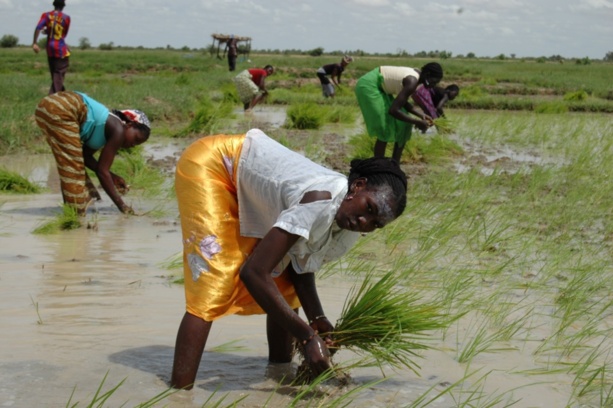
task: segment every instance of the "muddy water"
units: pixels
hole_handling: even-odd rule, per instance
[[[55,214],[61,200],[53,158],[40,156],[3,158],[2,164],[49,188],[48,193],[31,196],[0,195],[0,407],[64,407],[71,398],[81,406],[87,406],[106,375],[105,391],[124,380],[105,406],[134,406],[166,390],[172,363],[175,334],[184,309],[183,287],[167,283],[169,272],[158,265],[180,250],[180,231],[173,208],[165,218],[125,216],[119,213],[106,196],[87,218],[97,229],[84,228],[49,236],[32,235],[32,229]],[[268,366],[264,317],[227,317],[214,324],[193,391],[175,393],[160,404],[175,407],[201,407],[212,394],[214,400],[227,394],[226,404],[245,396],[239,407],[286,406],[291,401],[293,388],[279,383],[281,378],[292,375],[297,364]],[[463,377],[468,368],[454,361],[453,333],[444,341],[439,339],[435,345],[441,350],[424,353],[419,376],[408,370],[394,371],[386,369],[387,380],[356,395],[352,407],[405,407],[432,387],[431,396]],[[493,395],[519,387],[511,396],[522,401],[518,406],[545,407],[564,407],[571,389],[564,379],[548,378],[548,384],[537,384],[533,377],[508,374],[534,366],[529,349],[498,354],[484,354],[475,360],[469,370],[483,369],[482,373],[466,381],[466,388],[475,384],[478,377],[491,371],[483,388],[484,395]],[[332,322],[338,317],[347,293],[355,281],[346,277],[333,276],[319,283],[320,297]],[[351,371],[354,387],[382,378],[381,371],[375,367]],[[157,159],[176,153],[176,146],[153,144],[149,149]],[[457,406],[458,402],[447,396],[430,405],[436,407]],[[216,352],[213,348],[236,340],[234,349]],[[356,357],[342,350],[337,356],[339,363]],[[331,387],[323,390],[335,397],[348,391]],[[147,210],[147,202],[139,203],[135,210]]]

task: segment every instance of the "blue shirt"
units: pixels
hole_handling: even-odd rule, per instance
[[[109,115],[109,110],[107,107],[83,93],[77,92],[82,98],[87,107],[87,119],[80,126],[80,139],[85,145],[94,150],[97,150],[101,148],[106,144],[105,129],[106,122]]]

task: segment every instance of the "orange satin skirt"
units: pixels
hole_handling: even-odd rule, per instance
[[[240,269],[260,239],[240,236],[236,182],[238,163],[245,135],[216,135],[201,138],[189,146],[183,153],[177,164],[175,186],[182,229],[186,303],[186,311],[209,322],[224,316],[234,314],[247,315],[265,313],[252,297],[240,279],[239,274]],[[297,309],[300,305],[293,286],[285,272],[273,280],[290,307]]]

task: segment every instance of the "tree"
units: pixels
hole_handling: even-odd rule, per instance
[[[88,38],[86,37],[81,37],[79,40],[79,49],[84,50],[89,49],[91,48],[91,44]]]
[[[606,53],[604,60],[607,61],[613,61],[613,51],[610,51]]]
[[[112,50],[114,47],[114,43],[112,42],[108,42],[110,43],[102,43],[99,45],[99,49],[102,50]]]
[[[324,50],[324,48],[320,47],[313,49],[307,52],[311,56],[320,56],[323,54]]]
[[[15,36],[10,34],[5,34],[0,40],[0,47],[3,48],[12,48],[17,46],[19,41],[18,37]]]

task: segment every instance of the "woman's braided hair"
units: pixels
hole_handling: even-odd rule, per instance
[[[443,77],[443,70],[440,64],[439,64],[435,62],[431,62],[426,64],[421,68],[421,73],[433,78],[438,78],[440,81]]]
[[[367,178],[367,187],[376,187],[384,185],[390,186],[393,192],[396,205],[395,212],[396,217],[400,216],[406,207],[407,175],[402,171],[397,161],[391,158],[373,157],[368,159],[355,159],[351,161],[348,181],[349,187],[358,178],[362,177]]]

